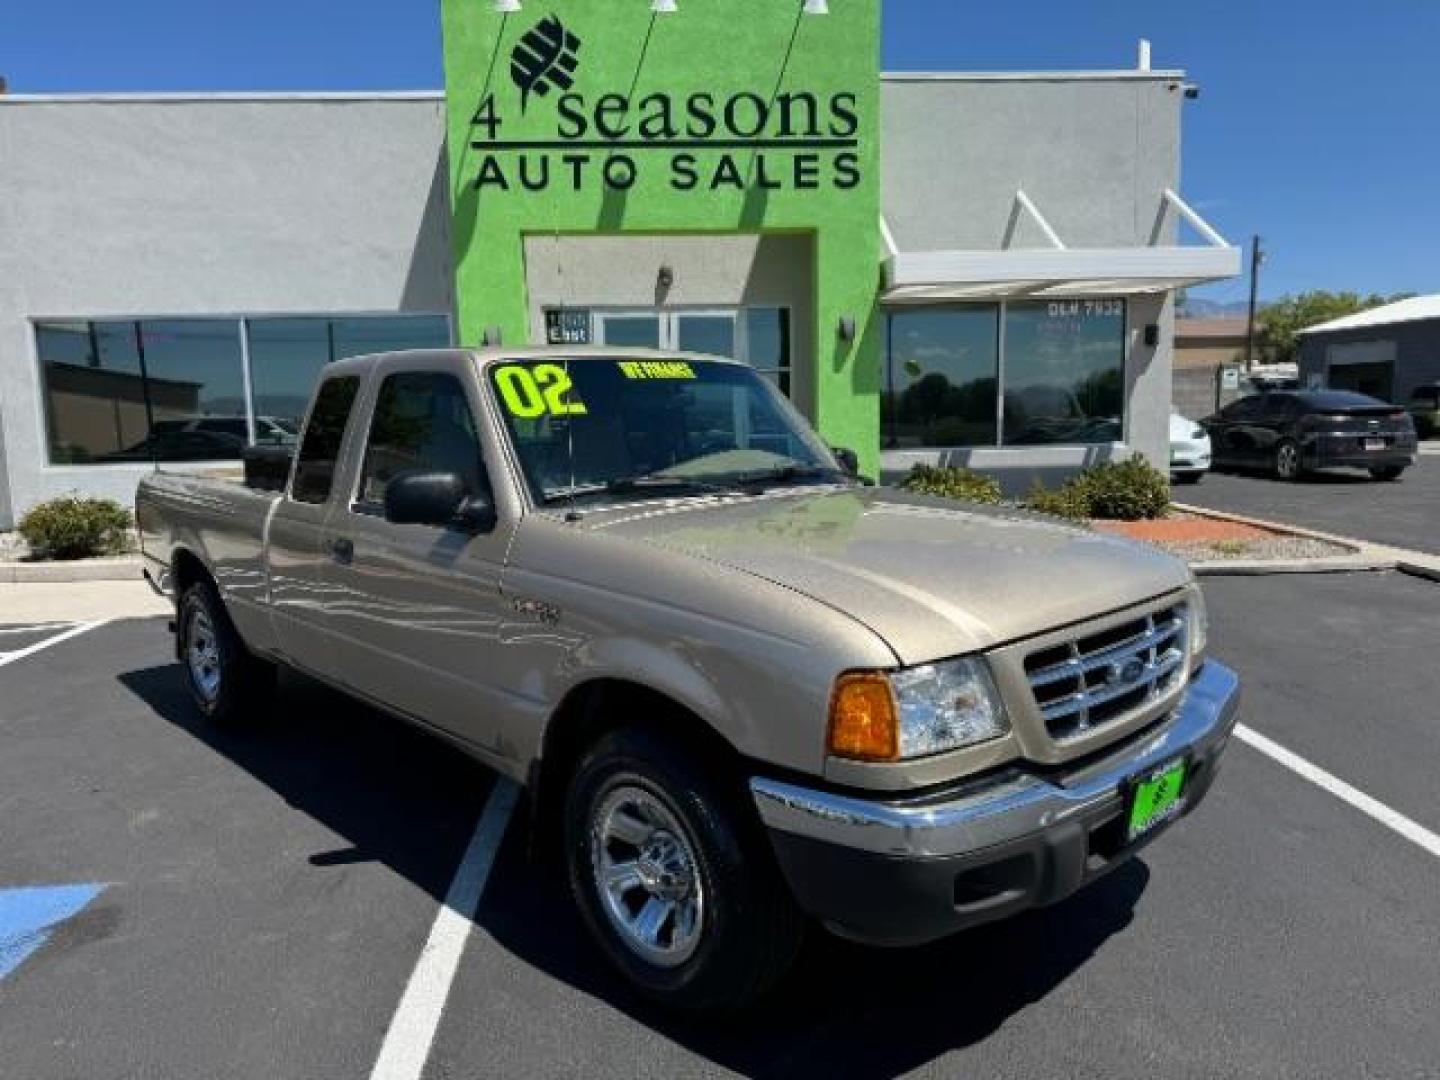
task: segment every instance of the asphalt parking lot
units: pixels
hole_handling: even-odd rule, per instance
[[[522,822],[512,821],[423,1057],[425,1077],[803,1075],[1440,1076],[1440,856],[1238,739],[1207,803],[1138,859],[1067,903],[921,950],[881,953],[814,936],[796,972],[763,1010],[724,1022],[679,1022],[630,998],[590,947],[556,877],[526,859]],[[448,747],[301,680],[288,680],[277,711],[254,731],[219,735],[200,724],[182,694],[162,619],[107,624],[30,653],[64,626],[0,635],[0,1077],[363,1077],[370,1074],[493,784],[490,774]],[[1210,580],[1213,651],[1245,677],[1244,724],[1428,830],[1440,830],[1440,673],[1433,664],[1440,586],[1396,575]],[[70,918],[27,933],[18,887],[54,886]]]
[[[1374,482],[1367,474],[1349,470],[1335,470],[1307,475],[1298,482],[1285,482],[1260,472],[1208,474],[1199,485],[1176,488],[1174,498],[1184,503],[1440,555],[1440,531],[1436,527],[1440,505],[1440,455],[1424,456],[1396,482]]]

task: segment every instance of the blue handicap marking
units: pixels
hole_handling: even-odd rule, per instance
[[[102,884],[66,885],[0,889],[0,981],[8,976],[47,941],[56,927],[80,912],[106,887]]]

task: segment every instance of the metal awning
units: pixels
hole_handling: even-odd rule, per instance
[[[1240,249],[1232,246],[1173,191],[1165,189],[1149,247],[1069,249],[1023,190],[1017,192],[1001,249],[900,252],[887,225],[882,219],[882,233],[888,252],[882,301],[889,304],[925,303],[1022,297],[1051,298],[1155,293],[1238,276],[1242,261]],[[1207,241],[1203,247],[1158,244],[1168,211],[1172,208]],[[1018,249],[1009,247],[1021,214],[1028,214],[1052,246]]]

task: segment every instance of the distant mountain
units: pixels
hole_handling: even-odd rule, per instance
[[[1244,300],[1221,302],[1193,297],[1187,299],[1177,310],[1178,316],[1188,318],[1207,319],[1231,317],[1243,317],[1247,314],[1248,302]]]

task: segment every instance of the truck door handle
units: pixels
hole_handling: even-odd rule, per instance
[[[352,540],[342,537],[332,539],[329,546],[333,561],[343,565],[348,565],[353,561],[354,553],[354,544]]]

